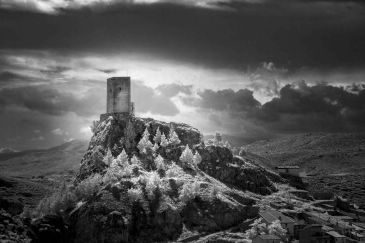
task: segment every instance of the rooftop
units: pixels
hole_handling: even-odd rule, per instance
[[[283,223],[295,223],[295,220],[287,216],[286,216],[280,212],[273,210],[266,210],[259,213],[260,215],[266,222],[271,223],[274,221],[279,220]]]
[[[329,231],[325,233],[327,233],[327,234],[333,237],[338,238],[346,238],[346,236],[342,235],[335,231]]]

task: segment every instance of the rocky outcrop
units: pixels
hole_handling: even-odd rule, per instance
[[[95,173],[99,173],[105,169],[105,164],[101,161],[109,148],[115,157],[122,151],[123,147],[129,155],[138,154],[138,150],[136,146],[141,138],[146,127],[150,133],[150,140],[153,141],[153,136],[158,129],[167,136],[172,126],[181,140],[181,144],[187,144],[192,147],[194,145],[201,143],[202,134],[196,129],[184,123],[167,123],[149,118],[141,118],[133,117],[122,119],[111,116],[99,124],[89,144],[89,147],[82,160],[80,170],[77,176],[77,181],[81,181],[90,175]],[[127,140],[126,137],[130,137]]]
[[[84,190],[93,187],[97,188],[92,196],[84,197],[69,214],[64,215],[69,231],[58,230],[67,233],[67,237],[71,237],[74,242],[149,242],[172,241],[178,239],[184,229],[200,232],[213,232],[226,229],[240,224],[245,220],[256,217],[258,213],[255,197],[245,191],[263,194],[268,194],[276,190],[264,169],[251,163],[240,157],[234,157],[229,149],[219,146],[205,146],[201,139],[200,131],[185,124],[175,123],[170,124],[150,119],[134,118],[108,117],[98,124],[87,151],[81,162],[81,167],[74,184],[75,188],[81,185],[87,186]],[[160,146],[155,152],[141,153],[136,147],[147,127],[150,142],[154,143],[153,138],[158,128],[162,133],[167,135],[172,127],[182,142],[178,145]],[[129,159],[134,155],[139,158],[138,162],[127,161],[115,170],[103,161],[106,155],[111,153],[114,158],[120,154],[124,148]],[[187,164],[179,159],[187,143],[194,152],[200,153],[202,159],[200,164]],[[161,156],[162,166],[155,163],[157,155]],[[97,174],[98,180],[87,181]],[[53,233],[53,227],[48,227],[48,232]]]
[[[232,153],[228,148],[216,146],[209,146],[205,147],[200,146],[196,147],[202,157],[202,161],[198,167],[210,175],[225,183],[236,187],[242,190],[246,190],[265,195],[272,193],[277,190],[266,175],[267,171],[246,161],[241,157],[237,156],[233,157]]]

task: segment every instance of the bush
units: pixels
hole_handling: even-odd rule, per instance
[[[190,184],[191,183],[186,183],[184,184],[182,189],[179,195],[179,199],[183,202],[185,203],[193,199],[197,196],[199,195],[200,185],[200,183],[195,181],[194,183]]]
[[[143,198],[143,193],[141,189],[139,188],[132,188],[127,191],[128,197],[131,202],[137,202]]]
[[[96,194],[100,189],[103,181],[103,177],[100,175],[99,174],[95,174],[95,175],[89,177],[82,181],[76,186],[75,190],[75,194],[77,198],[78,201],[83,200],[88,200]]]
[[[177,163],[172,162],[171,164],[166,171],[166,176],[170,178],[174,177],[178,177],[182,175],[184,172],[181,167],[176,164]]]
[[[36,217],[41,217],[45,215],[52,214],[62,215],[66,211],[73,208],[75,205],[77,201],[77,199],[75,195],[66,184],[64,184],[59,188],[60,189],[52,194],[52,195],[41,200],[35,210],[34,215]]]
[[[145,187],[148,199],[152,200],[155,199],[155,195],[158,189],[160,188],[161,180],[158,173],[155,171],[151,171],[153,172],[148,172],[145,178]]]

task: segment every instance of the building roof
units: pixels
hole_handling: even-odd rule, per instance
[[[342,235],[335,231],[329,231],[325,233],[327,233],[327,234],[333,237],[338,238],[346,238],[346,236]]]
[[[322,230],[328,232],[326,231],[331,231],[335,230],[331,227],[326,225],[323,225],[322,228]]]
[[[275,235],[269,234],[265,234],[263,235],[257,235],[255,238],[257,237],[264,240],[281,240],[281,238]]]
[[[279,220],[283,223],[295,223],[295,220],[285,215],[278,211],[272,210],[266,210],[259,213],[262,218],[268,223],[272,223],[274,221]]]
[[[301,167],[297,166],[283,165],[281,166],[277,166],[274,168],[279,169],[298,169]]]

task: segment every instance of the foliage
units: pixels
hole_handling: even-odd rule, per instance
[[[283,239],[286,237],[287,231],[287,230],[282,227],[280,220],[275,220],[268,226],[268,230],[269,234],[273,234],[278,236]]]
[[[197,166],[201,163],[202,159],[202,158],[199,153],[200,152],[196,151],[193,157],[193,163],[196,167]]]
[[[159,126],[156,131],[156,133],[153,139],[155,143],[155,144],[159,144],[161,141],[161,136],[162,136]]]
[[[200,183],[196,181],[195,180],[192,184],[189,183],[185,183],[182,188],[181,193],[180,191],[179,198],[180,200],[185,203],[193,199],[197,196],[199,195],[200,185]]]
[[[56,214],[61,215],[67,210],[72,208],[75,204],[77,200],[77,199],[75,195],[66,185],[67,184],[63,184],[59,189],[50,196],[45,198],[40,201],[36,209],[35,210],[35,216],[41,217],[48,214]]]
[[[106,155],[103,160],[103,161],[106,165],[110,166],[114,158],[110,149],[111,148],[109,148]]]
[[[130,190],[129,188],[127,192],[128,198],[129,198],[131,202],[136,202],[142,199],[143,197],[143,191],[139,188],[130,188]]]
[[[116,161],[116,164],[124,168],[125,166],[126,168],[129,164],[128,163],[128,159],[129,159],[127,154],[125,150],[123,149],[122,151],[117,157],[115,161]]]
[[[262,222],[262,218],[259,218],[255,220],[253,224],[249,225],[252,227],[250,229],[245,232],[245,234],[247,238],[252,239],[256,237],[258,235],[263,234],[268,232],[266,224]]]
[[[152,150],[154,154],[157,153],[157,152],[159,148],[158,144],[156,142],[152,148]]]
[[[155,158],[154,163],[155,161],[155,165],[157,169],[157,170],[161,170],[165,171],[166,170],[166,166],[164,162],[164,159],[159,155]]]
[[[75,194],[77,198],[78,202],[80,200],[87,200],[91,198],[93,196],[100,190],[102,182],[102,177],[100,174],[96,174],[94,175],[93,175],[80,182],[75,189]]]
[[[160,145],[163,147],[167,147],[169,144],[169,142],[166,137],[164,133],[161,135],[161,140]]]
[[[245,234],[248,238],[252,239],[261,234],[272,234],[277,236],[281,238],[281,239],[285,239],[287,231],[282,227],[280,220],[276,220],[271,223],[270,225],[265,225],[267,224],[263,223],[261,218],[255,220],[253,224],[251,225],[251,229],[247,230]]]
[[[174,130],[170,129],[169,138],[169,143],[175,146],[180,144],[181,142],[178,136]]]
[[[145,132],[144,130],[143,136],[139,142],[137,146],[137,149],[138,147],[140,153],[145,154],[147,154],[149,150],[151,150],[153,146],[149,139],[150,134],[149,133],[147,128],[146,126]]]
[[[177,177],[181,176],[182,173],[184,173],[181,167],[176,164],[177,163],[172,162],[171,164],[166,171],[166,176],[171,178],[173,177]]]
[[[131,165],[135,165],[140,166],[141,164],[140,160],[138,159],[136,155],[133,155],[133,156],[130,161]]]
[[[187,144],[186,146],[179,159],[180,159],[180,160],[183,164],[184,166],[188,166],[192,164],[193,162],[193,158],[194,156],[191,150]]]
[[[145,187],[148,199],[152,200],[155,199],[155,195],[157,191],[160,187],[161,180],[158,173],[156,171],[152,171],[145,174]]]

